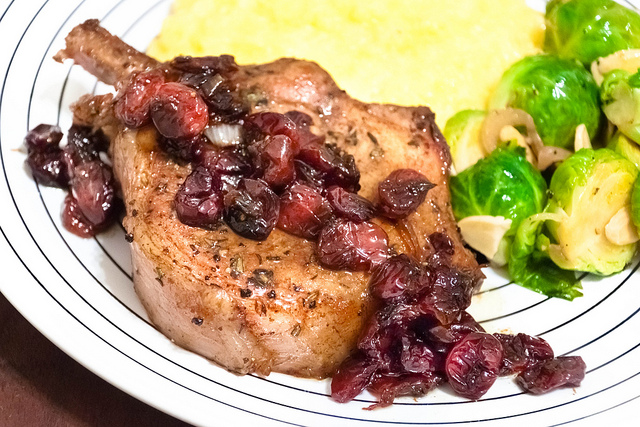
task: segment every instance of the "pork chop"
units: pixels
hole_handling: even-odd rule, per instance
[[[316,243],[275,229],[264,242],[242,238],[223,225],[213,231],[185,225],[177,218],[174,203],[176,191],[191,171],[191,165],[178,163],[158,147],[156,131],[152,128],[128,129],[109,118],[112,102],[109,98],[87,99],[75,106],[75,121],[102,127],[111,139],[112,162],[127,210],[124,224],[131,241],[134,287],[154,325],[177,344],[210,359],[229,370],[238,374],[280,372],[298,376],[322,378],[331,375],[354,347],[365,320],[377,307],[368,293],[369,272],[333,271],[317,263]],[[422,173],[435,185],[417,210],[401,221],[373,220],[387,232],[392,251],[410,254],[424,263],[435,250],[428,237],[436,232],[447,236],[453,245],[452,265],[471,276],[470,284],[478,287],[483,276],[473,255],[464,246],[450,208],[448,181],[450,153],[429,108],[362,103],[348,96],[318,64],[311,62],[284,58],[268,64],[240,66],[228,79],[253,112],[268,111],[283,113],[293,110],[303,111],[313,119],[312,131],[326,136],[327,142],[354,156],[361,174],[359,194],[375,202],[379,182],[397,168],[411,168]],[[67,46],[55,57],[59,60],[70,58],[108,84],[121,86],[130,73],[160,66],[156,61],[130,47],[91,20],[75,28],[66,39]]]

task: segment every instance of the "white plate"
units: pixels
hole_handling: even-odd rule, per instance
[[[472,306],[472,313],[489,332],[504,329],[538,335],[549,341],[558,355],[581,354],[589,369],[582,386],[535,397],[521,393],[510,378],[503,378],[478,402],[465,401],[442,389],[420,399],[400,399],[391,407],[374,411],[363,411],[373,400],[367,393],[348,404],[336,404],[328,398],[328,381],[305,380],[274,374],[267,378],[234,376],[200,357],[178,348],[151,326],[132,289],[129,253],[122,228],[117,227],[95,239],[82,240],[66,232],[59,221],[63,191],[36,185],[24,170],[24,153],[20,149],[26,131],[40,123],[58,123],[64,130],[71,124],[67,105],[84,93],[105,90],[96,80],[78,67],[56,63],[50,58],[63,44],[63,38],[72,27],[88,18],[99,18],[107,28],[141,50],[145,48],[157,32],[170,6],[169,0],[141,0],[54,1],[13,1],[0,6],[0,172],[0,258],[3,262],[0,289],[22,314],[54,343],[85,366],[126,392],[176,417],[197,425],[370,425],[462,425],[471,424],[510,425],[593,424],[625,419],[640,410],[640,278],[638,259],[620,275],[600,280],[588,276],[584,281],[585,296],[573,302],[548,299],[514,285],[508,285],[506,279],[491,271],[482,291]]]

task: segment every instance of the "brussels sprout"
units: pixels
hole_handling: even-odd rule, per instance
[[[633,187],[631,199],[631,218],[636,228],[640,230],[640,179],[636,179]]]
[[[600,94],[602,101],[602,107],[603,111],[609,120],[623,133],[635,142],[640,143],[640,71],[632,74],[624,70],[614,70],[604,75],[604,79],[600,87]]]
[[[487,158],[479,160],[476,164],[459,174],[450,178],[450,186],[453,212],[457,220],[470,216],[482,215],[501,216],[518,223],[525,218],[542,210],[546,202],[546,195],[547,185],[540,172],[536,169],[526,160],[524,148],[509,144],[497,147]]]
[[[473,110],[469,109],[460,111],[447,120],[443,133],[450,148],[454,169],[458,173],[466,169],[477,162],[481,158],[485,157],[486,153],[480,139],[480,133],[483,122],[486,116],[486,112],[481,110]]]
[[[544,48],[547,52],[555,53],[564,58],[576,59],[586,65],[599,58],[620,50],[640,47],[640,16],[636,12],[626,8],[612,0],[553,0],[547,3],[545,16],[546,26]]]
[[[540,213],[526,218],[518,227],[511,246],[508,268],[509,274],[514,282],[524,287],[548,296],[571,300],[582,295],[582,287],[574,272],[559,268],[549,257],[547,252],[550,241],[541,232],[545,221],[558,220],[562,217],[557,214]]]
[[[604,148],[599,150],[587,149],[579,150],[561,164],[552,176],[549,188],[551,194],[545,212],[558,215],[562,218],[545,222],[551,241],[548,249],[549,255],[555,264],[564,269],[590,272],[602,275],[608,275],[622,270],[635,254],[636,244],[621,245],[612,243],[606,236],[605,229],[613,217],[622,209],[630,207],[632,187],[638,175],[638,170],[632,162],[608,149]]]
[[[619,131],[617,131],[609,141],[606,146],[606,148],[610,149],[634,163],[639,170],[640,168],[640,145],[626,137],[626,136]]]
[[[572,60],[568,60],[549,55],[537,55],[524,58],[513,65],[504,73],[489,102],[489,109],[499,109],[508,107],[522,109],[532,116],[538,133],[545,144],[572,150],[576,126],[582,124],[586,126],[589,136],[593,139],[597,134],[601,120],[601,115],[598,88],[591,74],[578,63]]]
[[[506,252],[512,236],[520,222],[529,216],[541,211],[546,202],[546,195],[547,185],[540,172],[536,169],[526,160],[525,149],[514,144],[506,144],[498,147],[485,158],[480,160],[474,165],[457,175],[450,178],[450,186],[451,198],[454,215],[458,221],[473,216],[483,216],[502,217],[512,222],[509,231],[505,234],[501,252]]]

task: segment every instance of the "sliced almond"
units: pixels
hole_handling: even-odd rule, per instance
[[[584,148],[592,148],[591,141],[585,124],[581,124],[576,127],[574,142],[574,151],[578,152],[577,151]]]
[[[605,226],[605,237],[612,243],[618,245],[625,245],[634,243],[640,240],[637,229],[633,223],[631,217],[630,206],[625,206],[618,211]]]
[[[464,218],[457,223],[459,227],[463,238],[470,246],[481,253],[494,262],[502,265],[507,262],[503,254],[499,253],[501,242],[506,232],[510,229],[512,221],[500,216],[492,216],[482,215],[480,216],[472,216]]]
[[[544,146],[538,153],[537,166],[538,170],[543,171],[553,164],[558,163],[569,157],[573,153],[570,151],[560,147],[550,146]]]

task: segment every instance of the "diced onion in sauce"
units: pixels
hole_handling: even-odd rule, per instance
[[[219,147],[226,147],[238,145],[242,139],[242,126],[229,124],[215,124],[207,127],[204,131],[204,135],[215,145]]]
[[[481,132],[481,140],[487,152],[493,151],[497,146],[500,140],[500,132],[507,126],[511,126],[515,127],[524,126],[526,130],[525,140],[536,156],[538,152],[544,145],[538,134],[532,117],[524,111],[519,109],[505,108],[507,109],[496,110],[490,111],[483,124]]]

